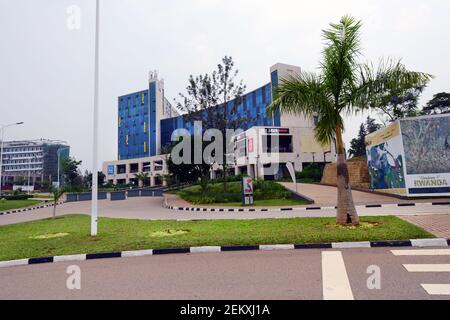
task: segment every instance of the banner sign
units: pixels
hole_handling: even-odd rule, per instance
[[[288,128],[266,128],[266,133],[269,134],[288,134],[290,133],[290,129]]]

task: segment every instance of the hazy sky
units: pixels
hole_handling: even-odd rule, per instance
[[[225,54],[233,56],[249,91],[269,82],[269,67],[278,62],[299,65],[305,70],[314,71],[317,67],[322,46],[321,31],[330,22],[337,22],[342,15],[351,14],[364,21],[362,35],[364,60],[377,61],[379,57],[401,57],[408,68],[431,73],[436,76],[423,95],[422,102],[428,101],[435,92],[450,91],[450,19],[450,1],[446,0],[344,0],[316,0],[312,1],[290,0],[102,0],[101,17],[100,160],[114,160],[117,156],[117,96],[131,92],[146,89],[149,70],[157,69],[165,81],[167,97],[171,100],[184,90],[188,75],[209,72]],[[83,169],[91,165],[93,89],[93,46],[95,0],[0,0],[0,123],[24,121],[24,126],[8,129],[6,139],[35,139],[42,138],[66,140],[72,147],[72,155],[83,162]],[[67,26],[67,8],[76,4],[81,10],[80,30],[70,30]],[[355,117],[347,121],[346,142],[355,136],[362,118]]]

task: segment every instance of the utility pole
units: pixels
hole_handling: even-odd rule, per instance
[[[95,42],[95,72],[94,76],[95,80],[94,85],[94,98],[93,133],[93,153],[92,176],[92,191],[91,214],[91,236],[97,236],[98,230],[98,159],[98,118],[99,96],[99,36],[100,14],[100,0],[96,0],[96,9]]]

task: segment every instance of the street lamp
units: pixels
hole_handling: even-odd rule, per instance
[[[96,0],[96,19],[95,42],[95,64],[94,79],[94,101],[93,124],[93,153],[92,176],[92,191],[91,214],[91,236],[97,236],[98,214],[98,163],[97,165],[98,157],[98,116],[99,94],[99,35],[100,13],[100,1]]]
[[[25,124],[23,123],[25,122],[17,122],[19,123],[15,123],[6,125],[0,125],[1,135],[0,157],[0,196],[2,193],[2,175],[3,159],[3,155],[4,137],[4,130],[8,127]]]

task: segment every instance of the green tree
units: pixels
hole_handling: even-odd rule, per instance
[[[80,191],[83,187],[83,178],[81,173],[79,167],[82,163],[82,161],[78,161],[73,158],[68,158],[70,159],[65,159],[61,161],[61,165],[65,183],[67,188],[72,191]]]
[[[395,89],[389,90],[384,94],[380,96],[376,106],[382,118],[385,123],[408,117],[414,117],[419,115],[420,111],[418,105],[419,99],[425,87],[426,86],[418,86],[405,91],[401,89]]]
[[[422,111],[422,114],[426,115],[443,114],[450,113],[450,93],[442,92],[441,93],[435,94],[431,100],[426,104]]]
[[[135,177],[138,181],[138,185],[142,185],[143,187],[145,184],[145,180],[146,182],[149,178],[149,173],[147,172],[143,172],[141,173],[137,173],[136,172]]]
[[[360,127],[357,138],[352,139],[350,143],[349,155],[352,157],[364,157],[366,154],[365,137],[367,134],[366,128],[364,124],[361,124]]]
[[[227,129],[231,129],[236,130],[242,128],[242,125],[252,120],[244,116],[238,116],[237,109],[242,102],[242,97],[246,88],[242,80],[237,80],[238,71],[235,67],[232,57],[225,56],[212,73],[198,76],[196,77],[190,76],[186,95],[180,93],[182,101],[177,103],[178,108],[186,113],[186,119],[190,122],[201,121],[203,126],[203,130],[214,129],[221,131],[223,139],[223,150],[221,160],[217,162],[222,168],[224,176],[224,192],[227,192],[227,177],[229,164],[235,161],[226,153],[227,147],[231,146],[231,138],[226,133]]]
[[[211,165],[205,162],[203,158],[201,162],[196,163],[195,158],[194,152],[191,152],[190,159],[189,163],[175,164],[172,158],[172,148],[177,144],[176,143],[164,147],[165,153],[170,155],[167,161],[167,166],[169,174],[169,177],[166,177],[166,181],[170,179],[170,182],[183,183],[196,183],[200,182],[202,188],[202,192],[205,193],[207,189],[209,182],[210,175]],[[191,150],[194,150],[194,137],[193,136],[189,137],[184,137],[179,139],[190,138],[191,146]],[[204,147],[205,149],[207,143],[203,142],[203,150],[198,151],[203,153]],[[183,157],[183,155],[181,154],[178,156]]]
[[[428,74],[409,71],[399,62],[381,63],[376,71],[370,64],[360,64],[357,60],[361,53],[360,30],[362,23],[349,16],[345,16],[336,24],[330,24],[329,28],[323,31],[323,36],[325,43],[322,60],[320,64],[321,73],[310,73],[306,72],[284,79],[274,91],[274,100],[268,108],[268,112],[274,112],[279,109],[283,113],[303,114],[307,116],[319,115],[319,120],[315,130],[316,139],[325,145],[336,139],[337,155],[337,176],[338,198],[337,223],[343,225],[350,224],[359,225],[359,217],[356,211],[351,190],[342,134],[344,129],[343,115],[351,114],[360,110],[378,106],[381,100],[391,92],[404,93],[413,88],[426,85],[431,78]]]
[[[56,216],[57,206],[60,199],[64,194],[66,192],[64,188],[58,188],[52,187],[51,192],[52,190],[53,202],[53,218],[57,217]]]
[[[376,120],[368,116],[365,123],[361,124],[357,137],[351,140],[350,144],[349,155],[352,157],[366,157],[366,146],[365,139],[366,135],[374,132],[380,129],[382,126],[374,121]]]
[[[89,189],[90,188],[92,187],[92,173],[87,171],[86,171],[83,178],[84,183],[85,187]],[[105,185],[106,175],[101,171],[99,171],[98,174],[98,180],[97,182],[100,187]]]

